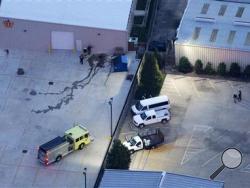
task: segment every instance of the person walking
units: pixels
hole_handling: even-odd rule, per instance
[[[9,49],[6,49],[4,50],[7,56],[9,55]]]
[[[79,57],[80,61],[80,64],[83,64],[83,61],[84,57],[82,53]]]
[[[240,89],[238,92],[238,101],[240,102],[242,99],[242,93]]]
[[[237,101],[237,94],[234,94],[233,97],[234,103],[238,102]]]

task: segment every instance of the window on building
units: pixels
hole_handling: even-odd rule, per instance
[[[237,31],[230,31],[227,42],[229,43],[227,44],[232,44],[233,43],[236,32]]]
[[[225,13],[227,8],[227,5],[221,5],[220,9],[218,13],[219,16],[224,16]]]
[[[201,14],[207,14],[210,4],[206,3],[205,2],[201,10]]]
[[[215,42],[217,37],[218,31],[218,29],[213,29],[210,37],[210,42]]]
[[[241,18],[243,14],[245,8],[243,7],[239,7],[235,16]]]
[[[195,27],[192,38],[193,40],[197,40],[199,38],[200,30],[201,32],[201,27]]]
[[[250,46],[250,32],[248,32],[246,37],[245,44],[245,45]]]

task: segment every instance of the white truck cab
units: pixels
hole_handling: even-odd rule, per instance
[[[142,150],[144,147],[142,141],[142,140],[139,136],[135,136],[133,137],[129,140],[128,141],[123,143],[124,146],[128,148],[129,151],[133,151],[131,153],[135,151]]]
[[[130,138],[129,141],[127,138],[126,141],[122,144],[129,150],[131,154],[137,151],[144,149],[152,149],[160,145],[164,142],[164,136],[160,129],[148,129],[143,132],[139,133],[136,135]]]
[[[139,115],[135,115],[133,118],[133,124],[137,127],[143,128],[146,125],[152,124],[160,122],[165,123],[170,120],[170,112],[166,109],[163,109],[159,110],[152,110],[146,111]]]

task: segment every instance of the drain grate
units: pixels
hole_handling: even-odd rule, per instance
[[[51,81],[47,83],[50,85],[53,85],[55,83]]]
[[[22,150],[22,153],[27,153],[29,151],[25,150]]]

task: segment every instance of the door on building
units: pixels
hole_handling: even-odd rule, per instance
[[[76,40],[76,47],[77,51],[82,51],[82,40]]]
[[[51,36],[51,41],[52,49],[70,50],[73,50],[75,48],[74,41],[74,33],[72,32],[66,32],[56,31],[52,31]]]

